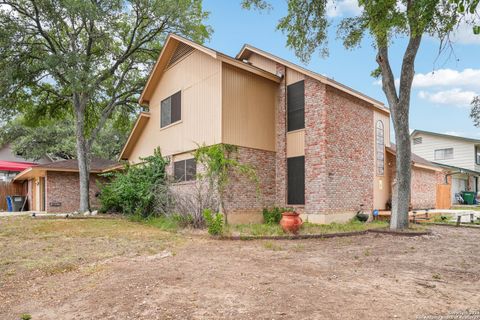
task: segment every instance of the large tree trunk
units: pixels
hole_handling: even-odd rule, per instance
[[[77,157],[79,172],[79,189],[80,195],[79,212],[83,212],[90,211],[89,190],[89,152],[87,142],[85,138],[85,121],[86,99],[78,95],[74,95],[74,103],[76,122],[76,137]]]
[[[396,177],[393,190],[392,203],[392,209],[390,227],[393,230],[400,230],[408,228],[408,215],[410,203],[411,191],[411,151],[409,127],[408,111],[409,107],[408,105],[401,105],[397,104],[394,108],[395,110],[393,120],[395,132],[396,148]],[[409,101],[405,102],[409,104]]]
[[[382,80],[382,88],[387,98],[391,110],[391,114],[394,126],[396,145],[396,180],[393,188],[392,201],[392,209],[390,227],[393,230],[400,230],[408,228],[408,217],[411,193],[411,151],[409,125],[409,113],[411,89],[414,75],[414,63],[421,41],[421,35],[417,36],[411,36],[403,57],[400,78],[399,92],[397,93],[394,76],[389,62],[388,49],[388,41],[385,39],[377,39],[379,45],[378,49],[377,60],[381,70]]]

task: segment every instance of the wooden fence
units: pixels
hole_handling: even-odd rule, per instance
[[[452,204],[451,195],[451,185],[447,184],[437,184],[436,189],[436,209],[450,209]]]
[[[16,195],[26,195],[27,193],[27,186],[26,182],[25,184],[14,182],[6,182],[0,181],[0,211],[7,211],[8,207],[7,206],[6,196]]]

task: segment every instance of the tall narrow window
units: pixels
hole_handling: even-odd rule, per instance
[[[383,122],[379,120],[376,124],[376,159],[377,175],[379,176],[383,176],[384,174],[384,167],[385,159],[384,161],[385,154],[384,133],[384,126]]]
[[[196,162],[194,158],[190,159],[177,161],[174,162],[174,178],[176,182],[191,181],[196,179]]]
[[[171,124],[177,122],[181,120],[181,90],[173,95],[161,101],[160,123],[162,128]]]
[[[304,111],[305,100],[304,87],[304,80],[296,83],[292,84],[287,87],[287,107],[288,111],[287,120],[287,125],[288,131],[291,131],[305,128]]]
[[[480,165],[480,146],[475,146],[475,160],[477,165]]]
[[[288,198],[287,200],[289,205],[298,205],[305,204],[305,156],[301,156],[297,157],[288,158],[287,161]]]

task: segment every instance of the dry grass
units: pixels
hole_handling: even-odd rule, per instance
[[[132,256],[146,254],[155,254],[178,242],[180,237],[150,226],[121,219],[95,220],[84,219],[80,220],[65,219],[51,220],[36,219],[28,217],[0,218],[0,278],[40,273],[50,275],[74,270],[82,265],[107,259],[117,256]]]

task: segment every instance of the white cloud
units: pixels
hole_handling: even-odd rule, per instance
[[[469,88],[476,89],[480,89],[480,69],[474,69],[468,68],[461,71],[450,69],[441,69],[431,72],[423,74],[419,73],[414,76],[413,87],[418,88],[437,87],[452,86]]]
[[[340,0],[336,1],[330,0],[327,4],[326,12],[328,16],[332,18],[353,15],[357,15],[361,13],[362,9],[358,5],[358,0]]]
[[[423,90],[418,93],[418,96],[422,99],[424,99],[432,103],[443,105],[449,105],[459,107],[468,107],[475,96],[479,94],[473,91],[466,91],[459,88],[456,88],[448,90],[433,92],[423,91]]]

